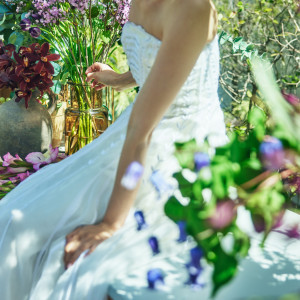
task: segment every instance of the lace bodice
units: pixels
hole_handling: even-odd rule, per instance
[[[181,115],[188,115],[196,113],[207,113],[211,110],[219,109],[219,102],[217,92],[218,87],[219,65],[219,52],[217,36],[212,42],[208,44],[202,52],[185,83],[182,87],[176,98],[165,115],[165,118]],[[144,30],[141,26],[131,22],[127,22],[123,29],[122,42],[133,76],[141,88],[147,78],[162,42]]]

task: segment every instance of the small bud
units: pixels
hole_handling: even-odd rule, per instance
[[[40,36],[41,32],[40,28],[36,27],[33,27],[29,29],[29,31],[30,35],[34,38],[38,38]]]
[[[137,230],[139,231],[147,227],[147,225],[145,221],[144,215],[142,211],[136,211],[134,214],[134,216],[137,222],[137,226],[138,224]]]
[[[160,253],[159,245],[158,241],[156,237],[152,236],[153,237],[150,237],[148,241],[151,248],[153,252],[153,255],[156,255]]]
[[[23,31],[27,31],[29,30],[31,26],[31,22],[30,19],[26,18],[25,17],[22,21],[21,19],[20,26]]]

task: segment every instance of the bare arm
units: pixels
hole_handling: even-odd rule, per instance
[[[76,230],[67,236],[65,263],[72,262],[86,249],[93,251],[96,246],[111,235],[122,226],[134,201],[138,188],[132,191],[127,190],[120,185],[121,179],[130,163],[136,161],[144,164],[147,150],[151,139],[151,134],[174,99],[187,78],[208,40],[212,39],[216,32],[216,14],[209,0],[189,0],[189,5],[180,1],[169,15],[169,19],[165,20],[162,43],[154,64],[148,77],[138,96],[129,121],[126,138],[121,155],[114,187],[107,211],[101,223]]]
[[[97,90],[99,90],[106,86],[112,86],[115,90],[120,91],[133,87],[138,86],[130,71],[120,74],[116,72],[110,67],[108,65],[96,62],[86,70],[87,79],[87,83],[92,81],[92,86]]]

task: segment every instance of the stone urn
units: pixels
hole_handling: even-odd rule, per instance
[[[52,140],[52,124],[51,117],[48,110],[35,100],[39,93],[33,93],[33,94],[29,102],[29,106],[26,110],[24,99],[17,103],[13,99],[0,105],[0,156],[2,156],[9,152],[13,155],[18,154],[23,159],[31,152],[40,152],[44,153],[48,150]]]

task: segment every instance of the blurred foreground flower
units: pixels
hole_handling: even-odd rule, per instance
[[[186,222],[184,221],[181,221],[177,222],[177,223],[179,230],[179,237],[177,241],[180,243],[185,242],[187,239],[186,226]]]
[[[210,165],[210,159],[207,153],[206,153],[199,152],[195,153],[194,157],[195,169],[196,171],[200,171],[202,168]]]
[[[259,149],[264,167],[269,170],[276,171],[280,169],[284,166],[284,152],[282,142],[278,139],[274,137],[268,136],[266,136],[264,140],[261,144]]]
[[[236,208],[234,203],[231,199],[226,201],[218,202],[214,214],[209,218],[208,219],[209,224],[215,229],[219,230],[224,228],[229,225],[236,216]]]
[[[203,270],[203,269],[200,263],[201,258],[204,256],[204,253],[202,249],[198,247],[196,247],[190,250],[190,252],[191,262],[186,265],[189,275],[189,279],[187,283],[196,286],[202,286],[202,284],[200,281],[200,276]]]
[[[158,240],[155,236],[151,236],[153,237],[150,237],[148,241],[153,253],[153,255],[156,255],[160,253],[159,244]]]
[[[134,216],[137,222],[137,226],[138,224],[137,230],[139,231],[147,227],[147,225],[145,221],[144,215],[142,211],[136,211],[134,214]]]
[[[139,181],[143,174],[144,168],[139,162],[135,161],[128,166],[128,167],[125,174],[121,180],[121,184],[125,189],[130,190],[134,190],[138,184]]]
[[[152,269],[148,271],[147,274],[148,285],[149,289],[158,289],[163,286],[164,286],[164,279],[162,271],[159,269]]]

